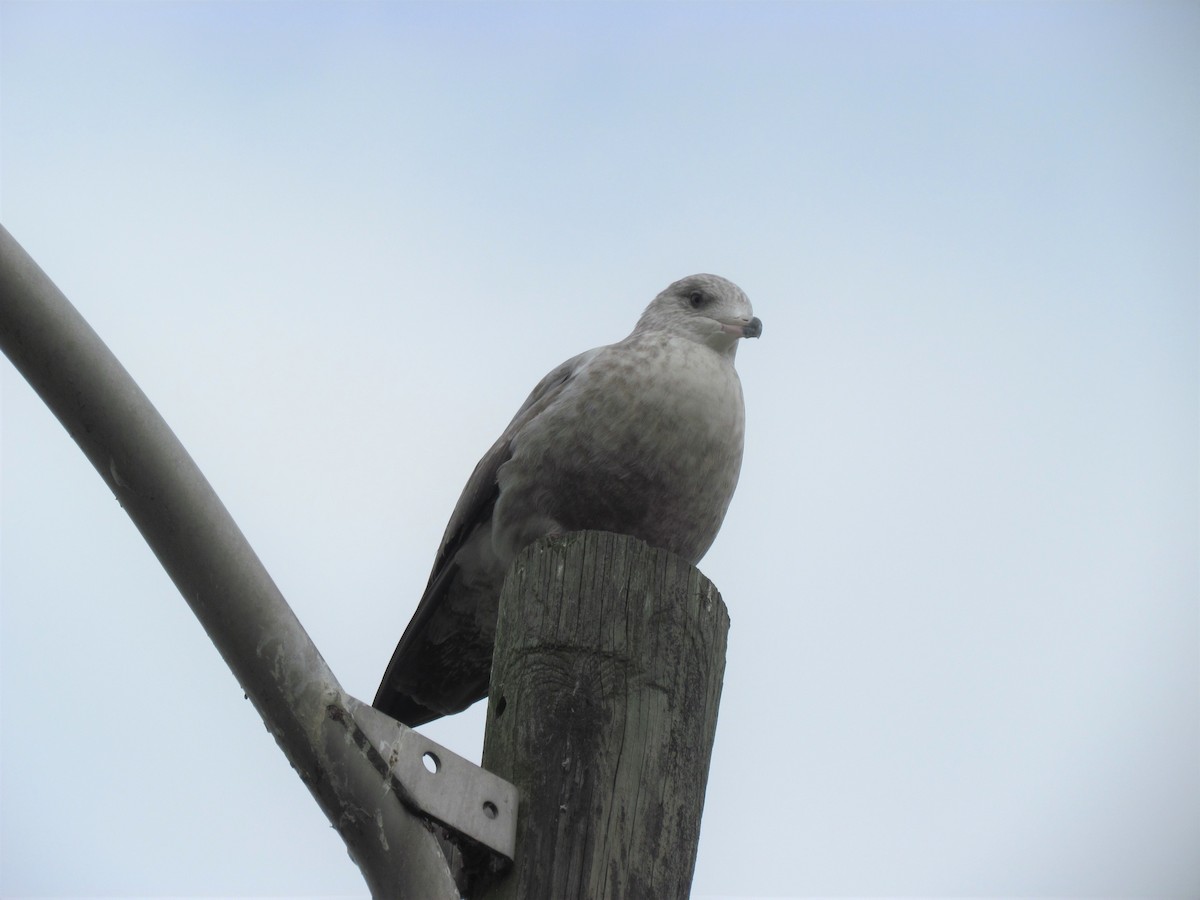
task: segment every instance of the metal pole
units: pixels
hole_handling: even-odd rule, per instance
[[[121,503],[199,619],[287,757],[347,845],[375,897],[448,900],[459,897],[443,855],[426,823],[405,808],[393,787],[388,767],[356,723],[357,702],[345,693],[216,494],[148,399],[79,313],[4,228],[0,226],[0,347],[58,418]]]

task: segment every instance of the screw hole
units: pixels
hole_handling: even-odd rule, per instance
[[[495,819],[499,813],[497,807],[492,801],[485,801],[482,807],[484,815],[489,819]]]
[[[500,696],[496,701],[495,710],[495,718],[498,719],[502,716],[506,708],[507,704],[506,698],[504,696]]]
[[[440,769],[441,763],[438,757],[432,752],[424,752],[422,759],[425,769],[432,774],[436,774]]]

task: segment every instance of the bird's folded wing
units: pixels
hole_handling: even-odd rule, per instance
[[[489,519],[498,493],[498,470],[511,456],[513,439],[535,418],[558,399],[566,385],[604,348],[595,348],[571,358],[547,374],[532,391],[499,438],[479,461],[467,482],[448,523],[431,572],[426,591],[437,581],[441,572],[479,525]]]
[[[431,649],[426,633],[443,627],[454,619],[445,604],[446,594],[456,579],[457,553],[481,525],[489,522],[499,493],[498,470],[510,458],[513,439],[534,419],[560,396],[564,388],[599,350],[592,350],[568,360],[544,377],[534,389],[502,434],[476,466],[459,499],[444,535],[425,591],[387,666],[374,702],[376,707],[413,725],[435,718],[446,711],[425,705],[408,695],[423,678],[421,670],[429,653],[446,651],[447,645]],[[464,705],[487,693],[486,680],[477,687],[466,677],[463,686],[464,696],[451,705]],[[462,641],[451,645],[467,653],[473,651],[475,636],[463,634]],[[454,662],[442,660],[437,663],[443,669],[453,672]]]

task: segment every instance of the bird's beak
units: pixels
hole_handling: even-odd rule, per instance
[[[748,320],[738,319],[730,321],[722,321],[721,326],[723,331],[736,337],[757,338],[762,335],[762,322],[757,316]]]

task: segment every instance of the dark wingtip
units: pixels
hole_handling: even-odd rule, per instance
[[[387,690],[382,685],[372,704],[373,707],[409,727],[416,727],[442,717],[443,713],[430,709],[407,696],[398,692]]]

